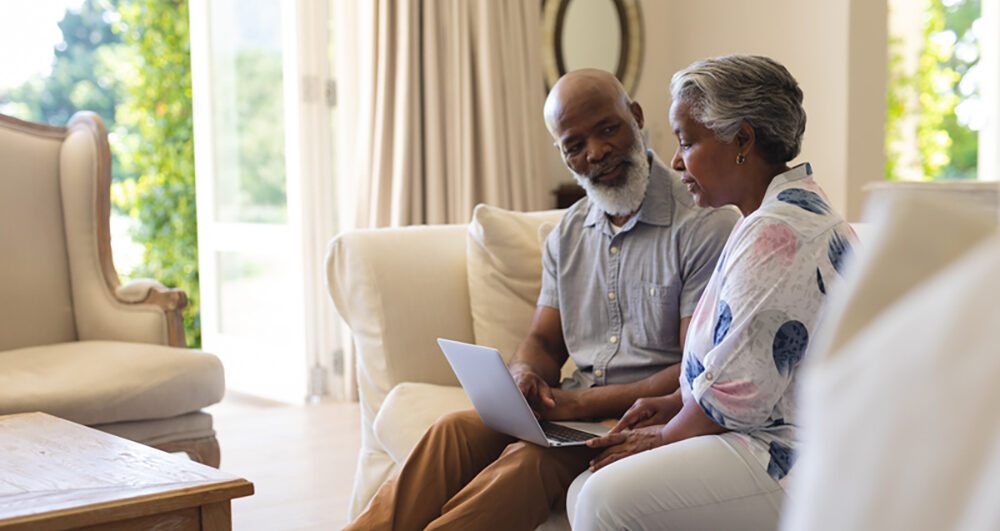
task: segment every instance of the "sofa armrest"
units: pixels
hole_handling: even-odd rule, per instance
[[[457,386],[454,375],[435,340],[439,337],[472,342],[473,332],[466,272],[466,225],[438,225],[349,231],[334,238],[328,246],[326,261],[327,288],[339,313],[350,328],[355,343],[357,375],[363,414],[370,422],[393,386],[405,381]]]

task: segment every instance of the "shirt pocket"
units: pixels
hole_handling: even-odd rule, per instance
[[[676,349],[679,345],[679,301],[680,287],[679,282],[660,284],[642,281],[629,284],[628,291],[629,295],[627,313],[624,320],[630,341],[636,347],[647,349],[661,350]]]

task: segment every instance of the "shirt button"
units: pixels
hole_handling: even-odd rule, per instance
[[[617,254],[618,250],[618,248],[616,247],[611,247],[610,249],[610,253],[613,254]]]
[[[655,290],[654,288],[650,288],[649,292],[651,296],[654,296],[655,294]]]
[[[597,369],[596,371],[595,369],[595,376],[600,377],[603,375],[603,371],[601,369]]]
[[[714,374],[711,372],[706,372],[705,376],[706,380],[711,381],[714,379]]]
[[[615,293],[613,292],[609,292],[608,297],[610,300],[614,300],[615,298]]]
[[[610,342],[613,343],[617,343],[618,339],[617,336],[611,336],[610,338]]]

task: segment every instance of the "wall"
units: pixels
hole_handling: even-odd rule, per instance
[[[705,57],[737,53],[765,54],[784,64],[799,81],[805,95],[804,104],[808,118],[800,161],[809,161],[836,208],[853,221],[859,218],[863,200],[862,187],[866,182],[882,180],[886,82],[886,1],[882,0],[760,0],[751,3],[728,0],[703,0],[696,2],[673,0],[642,0],[641,5],[645,28],[643,65],[634,97],[644,107],[650,144],[665,161],[671,157],[677,145],[668,123],[670,77],[675,71]],[[564,168],[558,175],[558,158],[550,162],[555,183],[570,179]]]

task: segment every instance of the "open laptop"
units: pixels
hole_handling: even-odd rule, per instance
[[[501,355],[497,349],[438,338],[438,343],[485,425],[493,429],[541,446],[556,447],[583,445],[586,440],[605,435],[611,428],[603,424],[587,422],[553,422],[537,420],[525,398],[510,373]]]

